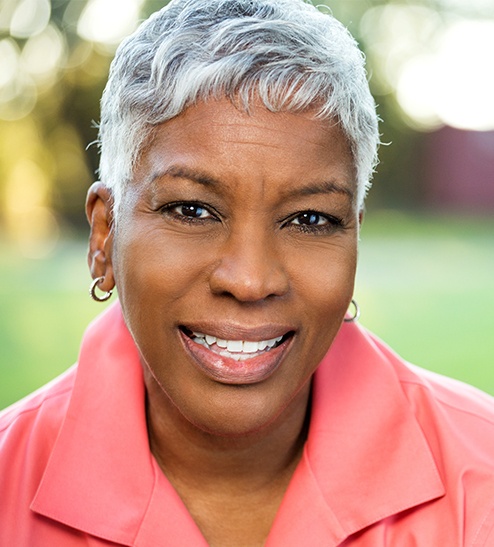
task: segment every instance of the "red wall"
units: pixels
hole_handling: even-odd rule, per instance
[[[424,167],[425,185],[425,205],[446,209],[475,213],[494,213],[494,131],[479,132],[458,130],[450,127],[445,127],[426,136],[425,161]]]

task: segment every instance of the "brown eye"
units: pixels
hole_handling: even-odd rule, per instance
[[[300,211],[292,215],[283,222],[282,226],[294,230],[299,233],[303,233],[317,235],[332,234],[345,227],[342,220],[331,215],[313,210],[307,210],[305,211]]]
[[[318,213],[309,211],[302,213],[295,217],[291,222],[296,225],[313,226],[323,226],[328,224],[328,219]]]
[[[177,205],[174,209],[174,213],[182,216],[190,218],[203,219],[211,217],[211,215],[208,210],[204,207],[198,204],[189,203]]]

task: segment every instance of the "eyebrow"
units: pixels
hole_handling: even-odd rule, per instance
[[[349,187],[334,180],[329,180],[325,181],[318,181],[299,188],[294,189],[284,193],[284,197],[290,199],[307,196],[322,194],[338,193],[347,196],[352,202],[354,199],[354,193]],[[151,181],[153,183],[158,179],[167,176],[174,178],[178,178],[187,179],[191,181],[207,187],[214,187],[220,185],[220,181],[211,176],[206,173],[190,169],[183,166],[172,166],[163,171],[152,174]]]
[[[349,187],[334,180],[329,180],[325,181],[320,181],[309,184],[305,186],[288,191],[284,197],[293,198],[322,194],[326,194],[337,193],[345,195],[352,201],[354,200],[354,192]]]
[[[173,165],[165,170],[154,173],[151,177],[151,182],[155,183],[157,179],[168,176],[168,177],[186,179],[207,187],[213,187],[219,185],[220,183],[217,179],[205,173],[187,168],[182,166],[173,166]]]

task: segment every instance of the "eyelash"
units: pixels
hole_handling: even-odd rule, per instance
[[[182,202],[174,202],[161,207],[159,210],[163,214],[169,215],[174,219],[187,224],[203,224],[206,222],[215,221],[219,220],[217,214],[212,212],[212,208],[200,202],[186,201]],[[189,216],[185,214],[179,214],[174,210],[180,207],[187,207],[199,209],[204,209],[209,215],[208,217],[204,218]]]
[[[323,234],[333,232],[344,227],[344,224],[342,219],[327,214],[312,210],[308,210],[304,211],[301,211],[290,217],[282,222],[282,227],[286,227],[298,230],[304,233],[313,234]],[[300,220],[304,215],[317,217],[317,219],[327,221],[323,224],[317,224],[313,225],[309,224],[294,223],[295,220]]]
[[[338,229],[344,227],[343,220],[339,218],[313,210],[304,210],[296,213],[285,219],[280,223],[282,228],[288,228],[296,230],[303,233],[312,234],[321,234],[333,232]],[[212,207],[200,202],[186,201],[181,202],[174,202],[164,206],[159,209],[161,213],[171,216],[175,220],[188,224],[203,224],[213,221],[219,221],[219,215]],[[174,210],[180,207],[188,207],[198,209],[202,209],[210,215],[205,218],[190,216],[182,213],[180,214]],[[318,221],[322,220],[327,221],[323,224],[317,224],[313,225],[300,223],[300,219],[304,216],[317,217]],[[295,223],[296,219],[299,223]]]

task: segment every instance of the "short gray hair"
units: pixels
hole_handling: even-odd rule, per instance
[[[378,123],[374,101],[370,93],[364,66],[364,57],[356,42],[344,26],[333,17],[303,0],[172,0],[169,4],[154,14],[120,45],[111,66],[109,79],[102,98],[99,144],[101,149],[100,176],[103,183],[112,191],[116,214],[124,189],[131,179],[138,158],[154,127],[178,115],[194,102],[214,97],[227,97],[247,111],[253,100],[260,100],[271,111],[314,112],[317,118],[336,120],[340,124],[351,146],[357,177],[357,205],[361,209],[377,161]]]

